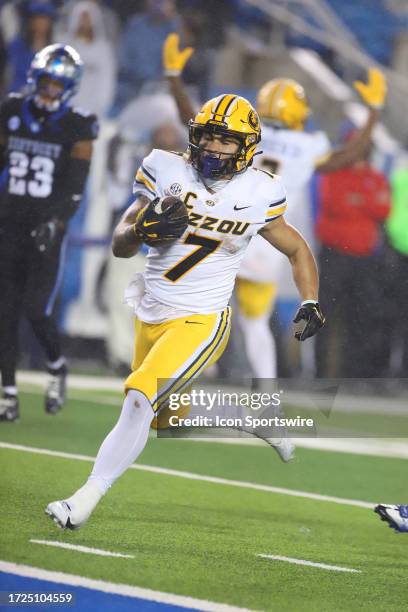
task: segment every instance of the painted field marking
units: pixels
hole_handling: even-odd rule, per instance
[[[326,502],[335,503],[341,505],[354,506],[369,509],[373,509],[376,503],[319,494],[273,486],[222,478],[159,467],[140,464],[133,464],[129,468],[143,471],[170,476],[179,477],[199,481],[231,486],[248,489],[309,499]],[[0,442],[0,448],[8,449],[56,457],[83,461],[94,462],[96,458],[86,455],[74,454],[58,451],[54,451],[46,449]]]
[[[408,459],[408,446],[406,439],[372,438],[343,438],[337,437],[299,438],[293,438],[297,447],[328,452],[339,452],[349,454],[393,458]],[[226,438],[218,437],[206,438],[201,436],[188,438],[180,437],[178,441],[205,443],[213,443],[235,445],[265,446],[265,441],[255,437],[234,437]],[[122,401],[121,397],[113,398],[97,396],[89,397],[70,391],[69,400],[80,401],[93,406],[107,405],[119,409]],[[43,389],[30,389],[29,393],[43,396]],[[157,432],[152,430],[148,433],[150,438],[157,438]]]
[[[166,604],[173,605],[205,612],[251,612],[247,609],[233,606],[226,604],[197,599],[191,597],[172,594],[125,584],[119,584],[93,579],[71,574],[46,570],[30,566],[17,564],[9,562],[0,561],[0,571],[10,573],[17,575],[66,585],[82,587],[108,593],[117,594]]]
[[[328,437],[308,438],[296,438],[296,447],[332,452],[392,458],[408,459],[408,446],[406,439],[369,437],[359,438],[340,437],[341,433],[332,430]],[[94,377],[82,375],[69,375],[69,399],[86,402],[91,405],[108,405],[118,409],[121,405],[123,394],[123,382],[120,378],[106,377]],[[375,407],[375,401],[380,402],[381,398],[350,398],[344,397],[344,405],[336,403],[336,411],[345,412],[350,412],[349,405],[352,399],[364,404],[359,408],[363,413],[388,414],[406,416],[407,412],[406,402],[393,398],[393,410],[388,403],[385,411],[382,403]],[[46,386],[47,378],[46,373],[21,371],[18,376],[21,383],[35,386],[25,390],[36,395],[43,395],[44,391],[42,387]],[[181,438],[179,439],[194,442],[206,442],[213,443],[264,446],[265,442],[257,438],[238,437],[228,438],[200,438]],[[81,390],[93,390],[97,392],[105,390],[113,391],[119,394],[117,398],[97,395],[91,397],[81,394]],[[156,433],[150,432],[150,437],[157,437]],[[297,403],[301,402],[302,398],[298,397]]]
[[[368,396],[357,396],[341,393],[336,396],[333,409],[340,412],[363,412],[373,414],[408,416],[408,411],[405,397],[379,397],[374,395]],[[75,374],[69,374],[68,383],[69,390],[73,389],[82,390],[115,392],[123,394],[124,390],[124,378],[108,376],[95,376]],[[18,371],[17,382],[22,383],[45,386],[48,380],[46,372],[26,371]],[[287,396],[289,403],[296,405],[305,403],[304,393],[297,391],[288,391]],[[202,381],[204,387],[214,391],[218,388],[209,381]],[[236,391],[236,387],[228,386],[226,390]]]
[[[30,539],[29,541],[32,543],[67,549],[73,550],[84,553],[93,554],[97,555],[110,557],[131,558],[135,558],[134,555],[125,554],[107,551],[105,550],[94,548],[57,541],[40,540],[36,539]]]
[[[345,572],[352,573],[361,573],[361,570],[355,569],[315,562],[283,556],[277,555],[261,554],[256,555],[262,558],[286,562],[298,565],[314,567],[331,571]]]

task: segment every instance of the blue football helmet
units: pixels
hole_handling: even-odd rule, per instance
[[[70,45],[54,44],[48,46],[37,52],[32,61],[27,77],[28,94],[37,106],[52,112],[57,110],[69,100],[78,90],[83,70],[83,63],[78,53]],[[59,83],[62,87],[52,101],[47,103],[42,101],[40,93],[47,81],[47,77],[51,80]]]

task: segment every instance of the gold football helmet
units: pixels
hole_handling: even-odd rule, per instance
[[[257,113],[250,103],[244,98],[233,94],[223,94],[206,102],[189,125],[189,144],[188,149],[192,165],[206,178],[215,178],[226,175],[241,173],[252,164],[257,143],[261,140],[261,131],[259,118]],[[200,143],[203,132],[229,136],[237,139],[240,144],[237,153],[226,158],[219,154],[206,151]]]
[[[294,80],[281,78],[272,80],[265,83],[259,91],[257,98],[257,110],[259,115],[262,120],[285,128],[296,130],[303,130],[305,121],[310,113],[310,109],[305,92],[302,86]]]

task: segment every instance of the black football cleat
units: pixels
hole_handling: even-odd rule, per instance
[[[67,369],[65,365],[57,371],[49,370],[50,376],[45,395],[45,411],[49,414],[55,414],[61,410],[66,400],[66,385]]]
[[[14,422],[19,420],[19,401],[17,395],[12,395],[4,394],[3,398],[0,398],[0,421]]]

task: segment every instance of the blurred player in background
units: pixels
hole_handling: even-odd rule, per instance
[[[375,507],[374,511],[380,516],[381,520],[387,522],[389,526],[398,532],[408,532],[408,505],[394,505],[380,504]]]
[[[287,221],[303,229],[302,219],[310,213],[303,206],[303,193],[314,172],[331,172],[350,165],[365,155],[378,114],[384,103],[386,88],[384,77],[379,70],[373,68],[368,71],[368,83],[356,82],[355,87],[370,110],[366,124],[350,141],[335,149],[331,149],[327,136],[322,132],[306,133],[304,129],[310,110],[303,86],[291,79],[279,78],[268,82],[260,89],[257,99],[257,109],[262,125],[262,154],[254,160],[255,166],[279,175],[283,180],[288,197]],[[239,308],[240,325],[244,335],[247,354],[254,376],[260,379],[270,379],[277,377],[277,365],[275,345],[269,322],[277,290],[277,282],[285,259],[279,251],[272,249],[261,236],[256,236],[251,242],[245,254],[237,277],[236,290]],[[163,50],[164,70],[177,103],[182,120],[187,121],[195,114],[192,104],[184,89],[180,76],[193,51],[191,47],[179,51],[179,35],[173,33],[167,37]]]
[[[136,201],[127,209],[114,232],[112,245],[114,256],[126,258],[134,256],[143,242],[149,246],[145,275],[135,280],[134,304],[136,317],[136,341],[132,372],[125,383],[126,395],[119,420],[101,446],[91,475],[86,484],[69,498],[50,503],[46,511],[60,527],[75,529],[83,524],[116,479],[137,459],[147,442],[149,429],[156,414],[167,405],[169,396],[189,387],[194,378],[221,356],[229,337],[231,316],[229,301],[239,267],[249,241],[258,232],[274,247],[286,254],[292,266],[293,274],[302,302],[296,319],[304,322],[303,339],[313,336],[325,322],[318,304],[318,276],[315,261],[307,243],[296,230],[285,222],[286,195],[280,178],[251,167],[261,132],[258,115],[247,100],[233,94],[223,94],[205,103],[189,126],[189,144],[186,154],[154,149],[143,161],[137,172],[134,187]]]
[[[61,351],[59,334],[53,316],[53,308],[61,280],[64,237],[68,222],[80,203],[88,174],[92,151],[92,141],[98,135],[96,117],[70,107],[68,102],[78,89],[82,72],[82,60],[72,47],[55,44],[46,47],[34,56],[27,78],[27,91],[24,95],[11,93],[2,103],[0,109],[0,159],[1,167],[0,190],[0,285],[2,292],[0,303],[0,365],[2,378],[3,396],[0,400],[0,420],[14,421],[20,416],[16,381],[16,371],[18,355],[18,329],[21,316],[25,313],[45,353],[50,377],[46,392],[45,410],[52,415],[62,408],[65,397],[66,361]]]

